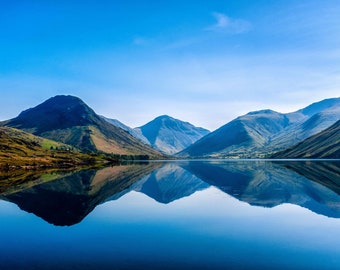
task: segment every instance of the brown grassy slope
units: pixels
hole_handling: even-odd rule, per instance
[[[88,155],[87,155],[73,151],[70,146],[32,135],[23,131],[7,127],[0,127],[0,169],[6,169],[20,167],[25,167],[29,168],[34,167],[70,167],[89,164],[94,162],[94,158]],[[63,149],[61,150],[54,150],[56,149]]]
[[[108,154],[133,155],[146,155],[154,159],[162,156],[158,151],[143,143],[124,130],[109,123],[96,114],[92,109],[79,98],[71,96],[57,96],[47,100],[35,107],[22,112],[15,118],[0,123],[0,126],[8,126],[14,128],[20,129],[38,136],[70,145],[82,150],[82,152],[104,152]]]

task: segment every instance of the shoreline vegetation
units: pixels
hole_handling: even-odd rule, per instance
[[[126,155],[110,154],[98,152],[94,152],[90,153],[82,152],[78,149],[72,146],[57,142],[33,135],[17,129],[6,127],[0,127],[0,170],[10,170],[23,169],[27,170],[50,169],[58,169],[84,167],[98,167],[117,163],[128,160],[149,160],[149,155]]]
[[[6,157],[0,156],[0,170],[4,171],[21,169],[28,170],[64,169],[87,168],[92,168],[101,167],[119,164],[123,162],[132,161],[148,161],[149,157],[146,155],[135,155],[137,156],[129,155],[112,155],[100,153],[93,153],[89,154],[79,153],[73,153],[66,151],[60,151],[62,152],[54,153],[36,154],[32,157],[10,157],[7,155]]]

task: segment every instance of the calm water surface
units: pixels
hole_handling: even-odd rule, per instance
[[[24,172],[0,173],[0,269],[340,269],[340,161],[293,161],[287,162],[251,161],[176,161],[145,163],[116,166],[102,169],[72,172]]]

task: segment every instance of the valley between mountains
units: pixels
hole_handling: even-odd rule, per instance
[[[78,97],[70,96],[55,96],[36,106],[22,112],[15,118],[0,122],[0,167],[34,167],[38,166],[53,167],[66,167],[113,162],[125,159],[133,159],[208,158],[313,158],[340,159],[340,98],[326,99],[312,104],[295,112],[285,114],[270,110],[259,110],[240,116],[212,132],[166,115],[160,116],[140,127],[131,128],[117,120],[98,115]]]

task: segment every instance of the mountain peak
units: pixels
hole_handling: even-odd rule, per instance
[[[80,98],[70,95],[57,95],[55,96],[50,98],[45,101],[37,106],[35,108],[46,106],[56,106],[56,104],[59,104],[61,106],[65,106],[73,104],[80,104],[86,106],[87,106]],[[34,108],[30,108],[28,110],[21,112],[24,113]]]
[[[157,117],[153,120],[160,119],[171,119],[176,120],[174,118],[168,115],[162,115]]]
[[[266,110],[255,111],[239,117],[226,124],[203,138],[179,153],[180,156],[203,157],[201,156],[224,157],[264,157],[267,153],[283,149],[305,139],[310,136],[315,134],[335,123],[339,119],[340,105],[340,98],[332,98],[313,103],[307,107],[296,112],[285,114],[266,109]]]
[[[279,113],[270,109],[262,109],[264,110],[252,111],[246,114],[249,115],[253,115],[268,114],[277,114]]]
[[[143,126],[137,128],[141,133],[149,142],[153,147],[167,154],[173,154],[182,150],[188,146],[204,136],[210,132],[205,129],[197,127],[187,122],[182,121],[174,118],[167,115],[162,115],[157,117]]]
[[[82,100],[78,97],[70,95],[57,95],[55,96],[50,98],[46,101],[53,100],[66,101],[70,100],[69,101],[73,100],[74,101],[78,101],[82,102]]]
[[[124,130],[109,123],[103,119],[98,115],[78,97],[66,95],[60,95],[51,98],[33,108],[24,111],[17,117],[2,123],[5,125],[23,130],[44,137],[72,145],[86,151],[99,151],[117,154],[160,156],[158,152],[145,145]]]
[[[24,111],[16,118],[12,120],[12,126],[19,128],[34,129],[35,132],[40,133],[50,130],[68,128],[74,126],[83,126],[89,124],[94,124],[99,118],[92,109],[85,104],[80,98],[67,95],[59,95],[49,99],[35,107]]]
[[[155,118],[155,119],[149,122],[149,123],[153,122],[154,123],[159,123],[159,124],[167,122],[174,122],[179,121],[177,122],[182,121],[177,119],[176,119],[168,115],[162,115]]]

